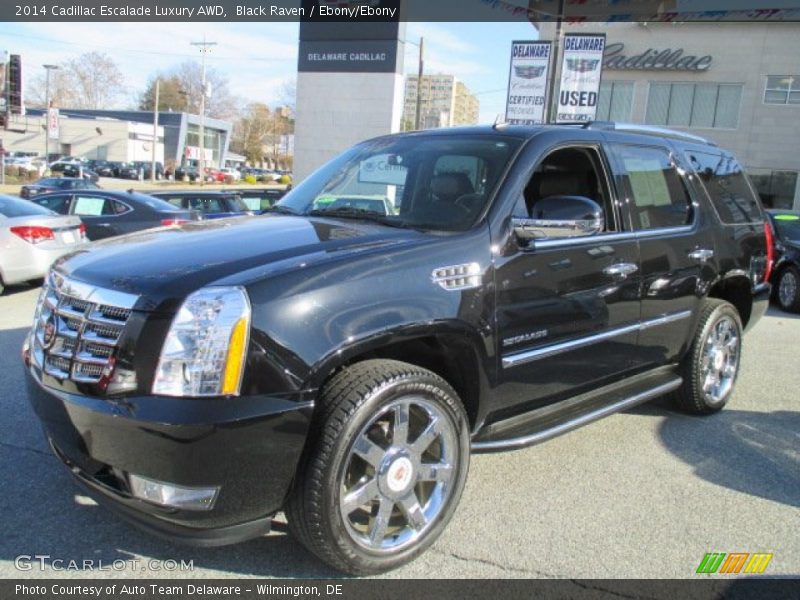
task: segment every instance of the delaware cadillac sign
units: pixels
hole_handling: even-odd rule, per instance
[[[664,70],[701,72],[709,69],[713,59],[709,54],[701,56],[684,54],[684,48],[658,50],[650,48],[643,52],[626,56],[624,43],[606,44],[602,65],[607,69],[618,70]]]

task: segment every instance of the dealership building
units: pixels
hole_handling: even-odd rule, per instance
[[[647,23],[598,23],[564,24],[563,33],[606,33],[607,37],[597,119],[665,126],[705,137],[732,151],[748,171],[767,206],[800,210],[800,23],[760,22],[734,23],[710,22],[680,23]],[[539,39],[555,40],[555,23],[539,23]]]
[[[49,152],[58,154],[113,161],[151,161],[154,140],[153,111],[68,109],[61,108],[59,112],[58,137],[49,141]],[[200,116],[182,112],[162,111],[158,113],[157,136],[155,142],[156,160],[178,164],[195,163],[200,159]],[[29,109],[25,115],[13,115],[2,137],[6,150],[44,153],[45,143],[46,119],[41,109]],[[222,167],[228,155],[232,123],[207,117],[204,124],[204,149],[205,163],[209,166]]]

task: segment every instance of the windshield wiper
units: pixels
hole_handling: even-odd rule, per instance
[[[305,213],[310,216],[318,216],[333,217],[362,219],[374,221],[386,225],[396,227],[405,227],[405,223],[395,220],[384,214],[373,210],[361,208],[344,206],[338,207],[313,209]]]
[[[264,210],[263,212],[298,216],[300,214],[296,211],[288,207],[276,204]]]

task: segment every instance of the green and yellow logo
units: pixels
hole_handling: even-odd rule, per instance
[[[759,574],[764,572],[773,557],[773,553],[706,553],[695,573],[712,574],[716,573],[725,574]]]

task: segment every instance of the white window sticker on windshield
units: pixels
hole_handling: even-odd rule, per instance
[[[74,213],[78,215],[91,216],[102,216],[105,199],[101,198],[87,197],[77,197]]]
[[[402,165],[402,157],[390,154],[380,154],[360,162],[359,169],[359,182],[368,183],[378,183],[390,185],[404,185],[407,173],[407,168]]]

